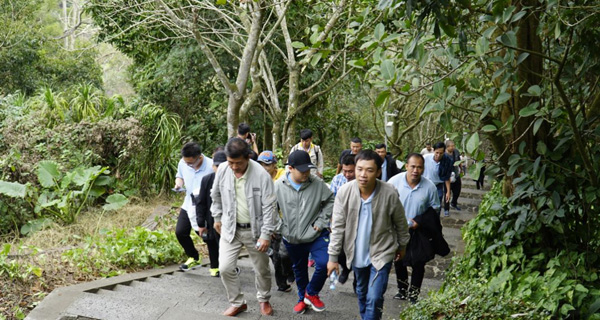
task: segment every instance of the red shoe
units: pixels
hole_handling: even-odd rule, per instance
[[[293,309],[293,312],[296,314],[303,314],[305,311],[307,307],[306,303],[303,301],[301,301],[297,303]]]
[[[308,259],[308,267],[315,267],[316,263],[314,259],[310,259],[309,261]]]
[[[305,294],[304,303],[310,306],[311,306],[314,311],[320,312],[325,310],[325,305],[320,299],[318,295],[311,296],[307,294]]]

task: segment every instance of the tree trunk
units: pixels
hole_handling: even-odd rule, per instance
[[[533,85],[541,85],[543,70],[543,59],[540,55],[530,54],[522,63],[517,66],[517,73],[518,79],[516,83],[520,84],[523,83],[520,90],[516,92],[513,97],[514,101],[513,113],[516,119],[520,119],[515,123],[514,144],[517,148],[521,141],[525,141],[527,144],[529,155],[533,158],[537,157],[536,151],[536,146],[537,140],[532,131],[530,118],[519,118],[519,111],[526,107],[531,103],[539,101],[539,98],[522,95]],[[523,19],[522,19],[517,32],[517,46],[526,50],[536,52],[543,53],[542,42],[538,34],[539,20],[539,10],[531,10],[529,14]],[[525,0],[518,4],[517,10],[521,10],[523,6],[534,8],[538,5],[537,1]],[[516,52],[517,55],[521,52]]]

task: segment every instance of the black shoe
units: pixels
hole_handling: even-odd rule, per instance
[[[291,285],[291,284],[295,282],[295,278],[293,274],[292,274],[288,276],[287,279],[287,283]]]
[[[350,270],[344,269],[343,269],[338,279],[338,281],[340,284],[344,284],[347,280],[349,276]]]
[[[292,289],[293,288],[289,285],[285,285],[287,286],[278,287],[278,289],[276,290],[283,292],[290,292]]]
[[[458,211],[461,211],[461,208],[456,205],[451,205],[452,208]]]
[[[406,289],[399,289],[396,295],[394,295],[393,299],[398,300],[407,300],[407,294]]]
[[[420,288],[412,287],[412,285],[408,291],[408,298],[411,304],[416,304],[420,293]]]

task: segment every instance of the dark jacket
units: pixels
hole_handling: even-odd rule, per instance
[[[444,153],[442,158],[440,162],[438,175],[439,175],[440,180],[445,181],[449,180],[454,169],[454,163],[452,158],[448,154]]]
[[[196,202],[196,216],[197,222],[199,227],[204,227],[208,229],[207,236],[210,240],[219,238],[218,234],[214,228],[214,219],[211,214],[210,209],[212,202],[211,195],[210,195],[213,184],[215,177],[215,173],[213,172],[202,177],[200,188],[200,194],[192,199]]]
[[[390,153],[389,152],[386,156],[386,166],[384,169],[387,173],[387,179],[386,183],[390,179],[395,175],[401,172],[398,168],[396,164],[396,160],[394,159]],[[381,179],[383,173],[377,178]]]
[[[446,256],[450,251],[449,247],[443,236],[441,223],[437,211],[430,206],[422,215],[419,215],[413,219],[419,226],[415,229],[410,229],[411,238],[407,247],[406,255],[403,259],[404,265],[410,266],[415,265],[424,264],[434,258],[435,254],[442,256]]]

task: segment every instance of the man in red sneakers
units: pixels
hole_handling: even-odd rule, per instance
[[[327,270],[329,235],[328,227],[333,208],[334,198],[333,194],[322,180],[310,173],[310,169],[315,167],[311,162],[309,154],[301,149],[291,153],[288,159],[289,172],[275,182],[275,189],[278,205],[281,210],[282,216],[281,232],[284,244],[292,261],[298,289],[299,300],[294,309],[294,313],[303,313],[309,307],[318,312],[324,311],[325,306],[318,295],[327,279]],[[316,262],[314,274],[309,282],[307,262],[310,253]]]

